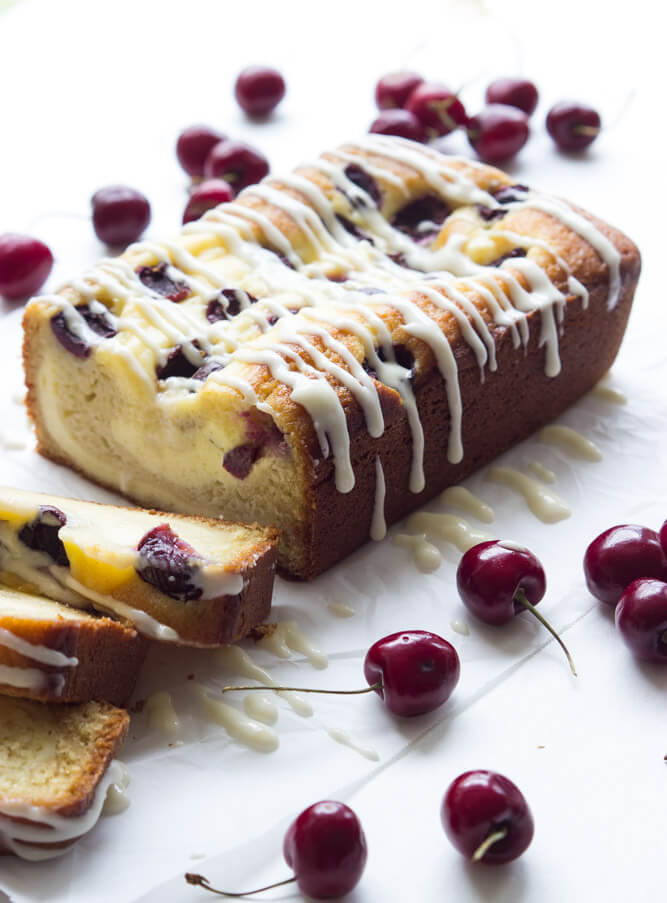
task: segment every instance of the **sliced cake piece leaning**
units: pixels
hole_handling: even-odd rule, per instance
[[[43,702],[79,703],[94,700],[123,705],[128,701],[133,691],[149,644],[133,627],[112,619],[69,607],[40,596],[0,586],[0,694],[39,700]]]
[[[105,703],[91,702],[76,706],[54,705],[0,696],[0,853],[12,853],[25,859],[40,860],[60,855],[97,823],[110,785],[121,781],[125,767],[113,760],[127,733],[129,722],[128,712]]]
[[[156,640],[196,646],[214,646],[236,642],[269,616],[279,534],[272,528],[99,504],[9,488],[0,488],[0,580],[25,590],[37,592],[71,606],[96,609],[130,623],[142,634]]]

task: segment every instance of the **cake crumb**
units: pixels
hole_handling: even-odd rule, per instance
[[[262,624],[255,627],[248,633],[248,637],[255,642],[258,642],[265,638],[273,635],[278,627],[278,623],[272,623]]]

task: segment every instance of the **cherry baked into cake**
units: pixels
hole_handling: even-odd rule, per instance
[[[143,504],[174,511],[275,525],[281,532],[279,566],[294,576],[311,579],[448,485],[452,485],[556,416],[597,382],[613,362],[623,335],[639,273],[639,252],[624,234],[566,202],[519,185],[497,169],[441,154],[403,139],[374,135],[341,147],[283,177],[271,176],[189,224],[174,241],[139,243],[53,294],[33,300],[26,309],[24,355],[29,405],[41,453]]]

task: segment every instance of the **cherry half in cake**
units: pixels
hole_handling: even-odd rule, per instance
[[[51,330],[61,345],[70,353],[76,357],[84,359],[91,354],[91,345],[79,334],[73,330],[65,314],[61,311],[53,316],[50,321]],[[115,336],[117,332],[109,312],[105,310],[92,311],[87,303],[76,307],[76,314],[83,318],[87,327],[97,336],[104,338],[109,338]]]
[[[21,542],[32,550],[44,552],[58,565],[68,566],[69,562],[65,548],[58,535],[59,529],[67,523],[66,515],[59,509],[54,506],[40,506],[37,516],[20,530],[18,537]]]
[[[198,562],[202,561],[201,556],[186,542],[175,534],[168,524],[161,524],[150,531],[142,538],[137,547],[140,557],[140,565],[136,569],[138,576],[171,598],[185,602],[198,599],[202,596],[202,587],[197,585],[195,578],[199,568]]]

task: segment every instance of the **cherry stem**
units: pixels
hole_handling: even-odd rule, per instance
[[[576,677],[577,673],[570,653],[563,641],[555,630],[536,608],[527,598],[523,589],[519,587],[514,596],[514,601],[518,603],[531,612],[546,629],[551,633],[563,650],[566,656],[573,675]]]
[[[492,845],[505,838],[508,833],[508,829],[504,827],[494,832],[485,839],[475,851],[472,856],[472,861],[476,862],[480,861]]]
[[[601,129],[598,127],[582,124],[580,125],[575,125],[572,130],[576,135],[595,136],[600,133]]]
[[[291,692],[312,693],[342,695],[358,695],[363,694],[383,688],[382,681],[379,681],[365,688],[353,690],[335,690],[285,686],[265,685],[236,685],[223,687],[220,692],[225,693],[229,691],[270,690],[277,692]]]
[[[211,887],[208,879],[201,875],[190,873],[185,873],[185,879],[188,884],[199,886],[206,890],[218,895],[237,898],[252,895],[295,882],[297,880],[296,876],[254,890],[243,892],[234,892],[222,891]]]

